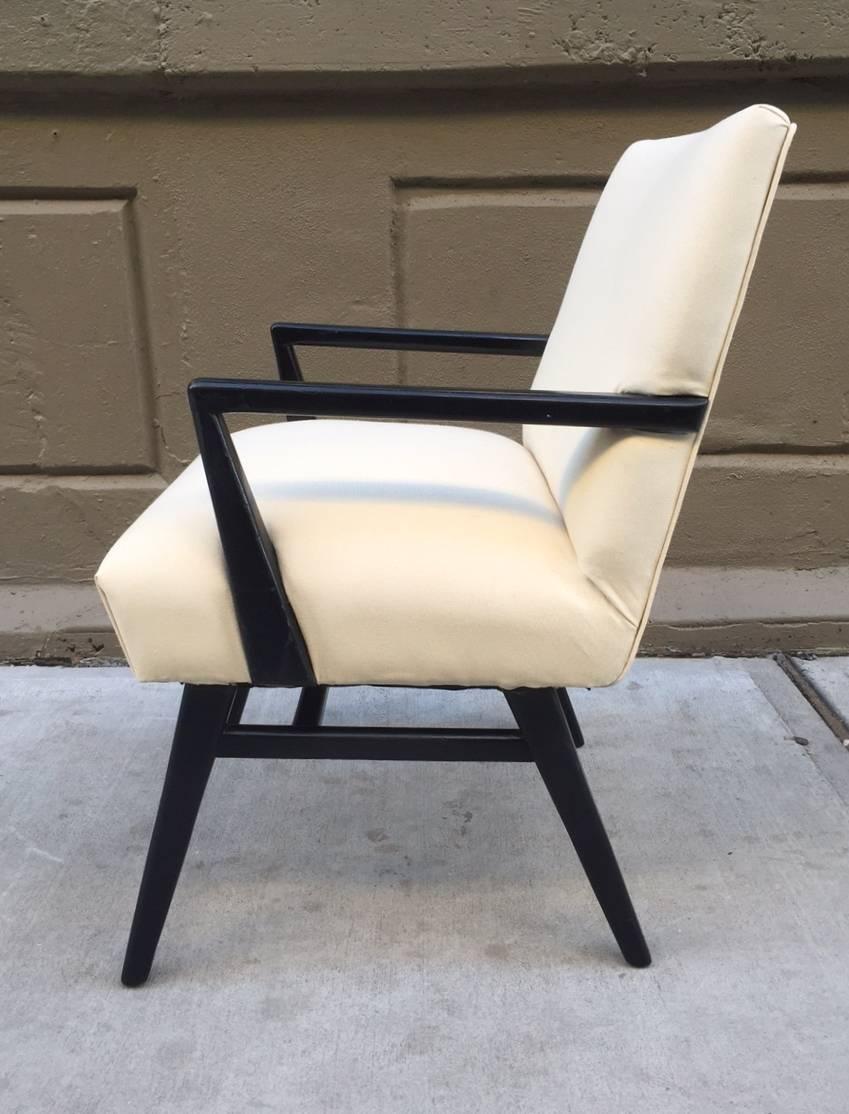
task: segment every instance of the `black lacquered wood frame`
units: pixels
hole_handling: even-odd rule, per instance
[[[410,329],[399,327],[365,327],[315,324],[275,323],[271,328],[272,341],[281,379],[298,380],[303,379],[295,348],[302,346],[381,350],[435,352],[455,354],[518,356],[542,356],[548,339],[547,335]]]
[[[209,776],[216,758],[534,762],[538,767],[626,961],[637,968],[650,964],[649,950],[576,751],[584,739],[566,689],[522,688],[503,692],[516,719],[516,730],[329,727],[321,726],[328,690],[317,682],[305,643],[283,583],[274,551],[225,421],[227,413],[278,413],[299,418],[321,416],[593,426],[667,434],[696,433],[708,406],[705,398],[560,393],[540,391],[477,391],[395,386],[385,387],[303,383],[295,349],[299,344],[463,353],[540,356],[547,338],[541,336],[279,324],[271,328],[281,381],[200,379],[189,385],[189,396],[251,681],[250,685],[186,685],[121,975],[126,986],[140,986],[148,977]],[[251,685],[300,687],[301,693],[291,726],[241,722]]]
[[[260,685],[312,685],[315,679],[305,642],[281,579],[273,547],[258,511],[226,423],[226,414],[239,413],[453,422],[511,422],[535,425],[597,427],[663,434],[697,432],[703,419],[708,401],[703,397],[573,393],[545,391],[461,390],[421,387],[304,383],[294,348],[300,344],[326,346],[536,356],[544,349],[545,336],[278,324],[271,328],[282,379],[197,379],[189,385],[189,399],[222,544],[228,576],[252,683]]]

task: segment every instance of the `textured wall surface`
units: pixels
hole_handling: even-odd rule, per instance
[[[3,582],[12,589],[86,582],[110,542],[195,453],[184,388],[193,375],[272,373],[267,324],[276,319],[545,331],[550,325],[593,204],[615,159],[632,139],[696,130],[755,100],[777,103],[800,124],[730,359],[719,400],[669,561],[684,568],[830,569],[849,559],[849,86],[849,18],[844,4],[599,4],[569,15],[558,5],[426,3],[415,11],[398,4],[214,3],[199,6],[164,3],[4,5],[0,193],[0,507]],[[533,374],[529,361],[323,352],[303,360],[308,374],[344,380],[520,386]],[[849,617],[846,601],[836,598],[831,618]]]
[[[203,5],[162,0],[48,0],[36,6],[25,0],[5,0],[0,18],[0,35],[4,44],[3,68],[8,74],[167,77],[276,74],[308,75],[315,84],[318,74],[435,74],[446,71],[554,68],[562,78],[564,69],[606,68],[615,81],[628,73],[693,65],[764,64],[792,71],[844,62],[849,36],[849,12],[842,0],[814,0],[810,2],[747,0],[604,0],[566,4],[545,0],[517,4],[509,0],[421,0],[416,5],[389,0],[289,0],[207,0]]]

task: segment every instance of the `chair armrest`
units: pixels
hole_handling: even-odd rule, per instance
[[[381,350],[438,352],[459,354],[541,356],[548,340],[547,335],[430,330],[421,330],[397,327],[379,328],[316,324],[276,323],[271,326],[271,335],[281,380],[301,381],[302,377],[294,346],[336,347]]]
[[[702,396],[661,396],[630,394],[595,394],[528,390],[520,391],[464,390],[401,386],[379,386],[228,379],[195,379],[188,388],[193,414],[248,413],[444,421],[513,422],[534,425],[577,426],[628,429],[657,433],[698,432],[708,403]]]
[[[657,433],[677,433],[698,431],[708,402],[702,397],[579,394],[539,391],[478,391],[392,386],[387,387],[256,380],[198,379],[189,384],[188,394],[251,682],[256,685],[308,685],[316,683],[306,644],[284,586],[275,553],[224,418],[228,412],[456,421],[515,422],[543,425],[580,426],[646,430]]]

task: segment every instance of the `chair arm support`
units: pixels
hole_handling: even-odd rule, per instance
[[[285,347],[291,348],[297,345],[384,350],[529,356],[541,356],[548,340],[547,335],[456,331],[450,330],[424,330],[396,327],[372,327],[287,323],[276,323],[271,326],[272,339],[276,352]]]
[[[305,685],[316,683],[307,647],[283,583],[274,550],[224,418],[228,412],[449,421],[520,422],[528,424],[617,428],[665,433],[697,432],[707,407],[707,399],[701,397],[580,394],[539,391],[479,391],[393,386],[356,386],[288,381],[197,379],[189,385],[188,394],[250,677],[252,684]]]
[[[537,390],[514,391],[468,390],[398,386],[381,386],[227,379],[195,379],[188,388],[192,412],[220,415],[237,412],[384,419],[408,419],[426,421],[514,422],[532,425],[575,426],[626,429],[657,433],[698,432],[707,407],[707,399],[700,396],[656,396],[652,395],[568,393]]]

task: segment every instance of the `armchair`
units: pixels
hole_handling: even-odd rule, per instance
[[[550,337],[276,323],[271,329],[280,380],[198,378],[188,390],[201,455],[116,542],[95,578],[135,676],[184,683],[182,703],[121,978],[132,987],[147,979],[213,762],[223,757],[535,761],[626,961],[638,968],[650,964],[649,950],[575,749],[584,742],[566,688],[612,684],[625,672],[636,653],[794,127],[778,109],[756,105],[699,134],[632,145],[620,160],[599,202]],[[504,391],[305,383],[295,353],[304,345],[542,357],[531,391]],[[329,686],[369,684],[502,689],[516,720],[516,730],[327,728],[321,722]],[[242,724],[242,714],[251,685],[301,689],[292,726]],[[290,420],[230,434],[227,414],[285,414]],[[522,422],[523,443],[452,423]]]

